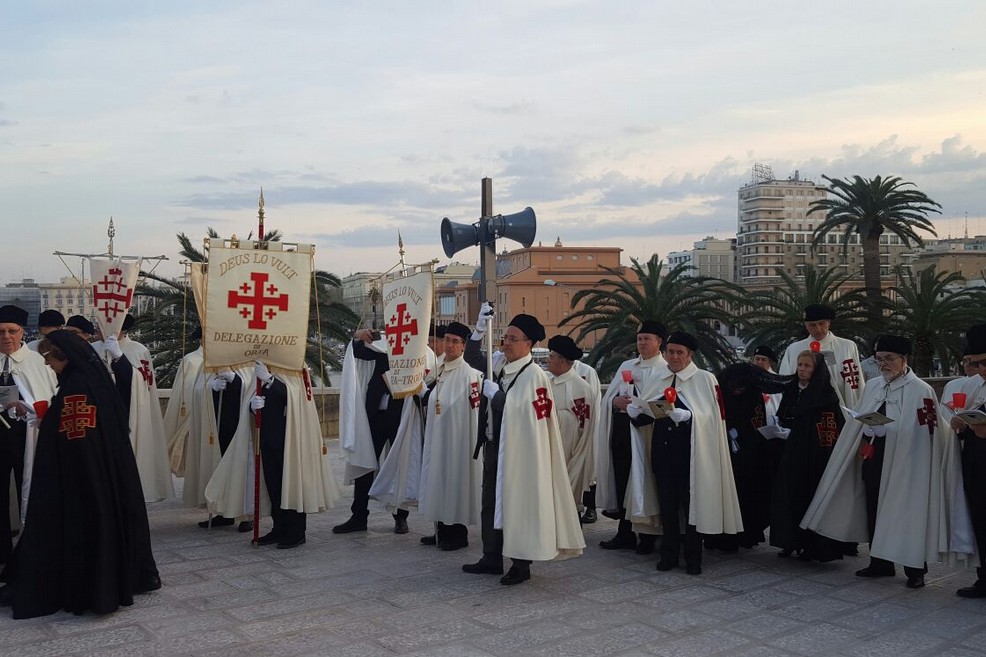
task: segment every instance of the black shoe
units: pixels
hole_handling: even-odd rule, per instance
[[[462,541],[451,541],[443,543],[438,546],[442,551],[453,551],[464,548],[468,547],[468,540],[464,540]]]
[[[858,556],[859,552],[857,543],[843,543],[842,548],[843,554],[847,556]]]
[[[859,570],[854,574],[859,577],[870,578],[887,577],[891,577],[895,576],[895,571],[892,567],[889,569],[871,565]]]
[[[620,520],[621,518],[619,511],[602,510],[601,513],[604,517],[616,520]]]
[[[662,558],[657,562],[656,566],[656,570],[660,572],[666,572],[678,567],[678,563],[669,559]]]
[[[686,567],[686,573],[689,575],[701,575],[702,571],[701,565],[697,564],[687,564]]]
[[[263,536],[259,537],[256,543],[261,546],[268,545],[276,544],[280,542],[280,536],[271,531]]]
[[[916,589],[921,588],[925,586],[925,580],[923,575],[912,575],[907,577],[906,587]]]
[[[530,573],[529,568],[525,568],[521,569],[516,566],[512,566],[504,576],[500,580],[501,585],[515,585],[521,583],[530,579]]]
[[[499,564],[481,559],[479,561],[473,564],[466,564],[461,567],[463,571],[470,574],[503,574],[503,570],[502,563]]]
[[[147,593],[152,591],[159,590],[162,586],[162,582],[159,576],[155,575],[141,588],[140,593]]]
[[[437,545],[437,539],[436,535],[428,535],[420,537],[420,543],[427,546],[433,546]]]
[[[600,547],[607,550],[630,549],[635,549],[637,545],[636,535],[632,533],[622,535],[618,533],[611,540],[604,540],[599,543]]]
[[[400,535],[405,534],[409,532],[408,524],[406,518],[399,516],[394,515],[394,519],[395,523],[394,533]]]
[[[367,530],[367,525],[365,517],[361,520],[353,516],[350,519],[343,523],[332,528],[332,532],[336,534],[343,534]]]
[[[582,524],[592,524],[597,522],[597,514],[595,509],[590,508],[586,508],[583,514],[580,519]]]
[[[986,586],[980,586],[977,581],[976,585],[971,586],[958,589],[956,593],[959,597],[968,598],[986,598]]]
[[[226,518],[220,515],[211,517],[211,526],[214,527],[230,526],[235,523],[235,519],[231,518]],[[198,523],[198,527],[208,529],[210,526],[210,520],[205,520]]]
[[[277,543],[277,549],[290,549],[298,547],[306,543],[306,538],[303,536],[298,539],[286,541]]]
[[[641,534],[640,539],[635,550],[636,554],[641,555],[647,555],[651,554],[655,551],[656,537],[653,535]]]
[[[254,526],[252,521],[242,521],[238,524],[237,531],[241,533],[251,532]]]
[[[794,551],[793,548],[784,548],[776,555],[781,558],[787,558],[791,557]]]

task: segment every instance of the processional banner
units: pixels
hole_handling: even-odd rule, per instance
[[[390,368],[387,374],[387,383],[393,397],[402,398],[417,392],[422,384],[427,363],[428,337],[433,301],[433,273],[427,264],[428,270],[407,276],[401,276],[385,282],[383,289],[385,335],[388,347]]]
[[[303,369],[308,331],[313,249],[311,245],[293,245],[276,242],[226,242],[217,239],[210,240],[209,259],[205,281],[205,318],[203,326],[203,350],[206,369],[233,367],[259,360],[272,367],[296,371]]]
[[[134,291],[140,270],[141,260],[124,261],[120,258],[107,258],[91,257],[90,262],[90,272],[93,283],[92,289],[93,305],[96,322],[104,338],[113,335],[117,335],[121,329],[127,312],[132,303]]]

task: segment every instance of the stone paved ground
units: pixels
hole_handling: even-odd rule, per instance
[[[933,566],[924,590],[907,590],[903,579],[862,581],[852,574],[866,562],[862,557],[824,565],[778,559],[774,549],[759,548],[732,557],[706,553],[703,576],[655,572],[653,557],[603,551],[595,545],[615,531],[615,522],[603,519],[585,529],[589,548],[583,557],[563,562],[534,565],[532,581],[516,587],[502,587],[495,576],[467,576],[459,566],[480,556],[478,535],[466,551],[444,552],[418,544],[427,525],[412,514],[410,535],[393,535],[391,517],[380,509],[371,512],[369,532],[337,537],[329,529],[348,517],[348,499],[332,511],[309,518],[308,544],[297,549],[252,548],[246,538],[228,527],[207,532],[193,525],[204,516],[171,501],[150,507],[151,530],[164,588],[139,598],[134,606],[105,617],[58,615],[16,622],[0,611],[0,657],[194,655],[201,657],[434,655],[462,656],[555,655],[781,656],[838,655],[849,657],[969,656],[986,654],[986,600],[961,600],[954,589],[972,582],[972,573]]]

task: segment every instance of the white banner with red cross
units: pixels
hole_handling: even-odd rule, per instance
[[[93,283],[92,290],[93,309],[97,325],[104,337],[118,334],[122,327],[127,311],[132,305],[134,291],[140,270],[141,260],[124,261],[119,258],[102,258],[92,257],[90,261],[90,272]]]
[[[429,265],[427,270],[409,276],[394,278],[383,285],[384,319],[384,333],[388,345],[390,369],[387,373],[387,383],[393,397],[400,398],[416,393],[423,381],[427,362],[428,338],[433,302],[433,274]]]
[[[291,245],[277,242],[259,243],[243,241],[227,244],[219,239],[211,240],[205,287],[205,309],[202,344],[206,368],[223,368],[236,366],[259,360],[272,367],[295,371],[303,369],[308,331],[313,248],[309,245]]]

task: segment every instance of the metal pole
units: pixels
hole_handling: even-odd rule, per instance
[[[496,253],[495,236],[490,233],[490,222],[493,216],[492,185],[492,178],[483,178],[481,182],[481,215],[479,223],[479,234],[481,254],[480,266],[481,270],[481,277],[479,291],[479,303],[487,301],[496,306],[497,293],[496,280]]]

